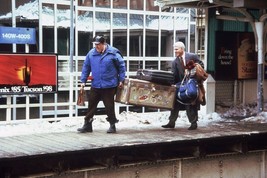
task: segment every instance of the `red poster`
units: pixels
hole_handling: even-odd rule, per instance
[[[52,54],[0,54],[0,94],[11,94],[34,93],[52,93],[57,91],[57,56]]]

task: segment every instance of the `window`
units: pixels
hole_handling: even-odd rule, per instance
[[[78,55],[81,56],[85,56],[93,46],[94,45],[90,42],[92,42],[93,36],[91,32],[84,32],[82,31],[78,32]]]
[[[113,0],[113,8],[123,9],[127,9],[127,0]]]
[[[96,0],[96,7],[101,7],[110,8],[110,0]]]
[[[135,10],[143,10],[144,2],[143,0],[130,0],[130,9]]]
[[[52,28],[47,28],[43,27],[43,52],[48,53],[54,53],[54,37],[55,39],[54,33],[54,29]]]
[[[147,0],[146,3],[146,10],[149,11],[159,11],[159,6],[154,6],[154,1],[156,0]]]

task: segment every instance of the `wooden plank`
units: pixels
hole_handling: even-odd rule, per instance
[[[200,127],[194,131],[188,131],[187,128],[177,126],[175,129],[149,128],[143,129],[136,129],[132,128],[124,129],[117,129],[117,134],[108,134],[102,130],[96,130],[92,133],[65,132],[63,133],[48,133],[7,137],[2,137],[0,140],[0,158],[15,157],[55,153],[70,151],[80,151],[94,149],[114,147],[135,146],[148,144],[172,142],[203,139],[207,139],[231,136],[243,136],[263,132],[267,133],[267,123],[246,123],[242,124],[238,123],[223,123],[216,125],[209,125],[204,127]]]
[[[47,145],[45,141],[43,140],[35,139],[37,138],[33,135],[29,135],[25,138],[26,137],[22,136],[15,137],[15,140],[20,142],[24,144],[28,149],[32,151],[33,154],[44,154],[53,151],[57,151],[62,148],[60,148],[55,150],[51,145]]]
[[[52,149],[54,150],[53,153],[56,152],[61,152],[65,151],[72,150],[72,147],[70,146],[57,141],[50,139],[52,136],[52,134],[37,134],[39,135],[35,135],[36,140],[38,140],[42,142]]]
[[[0,146],[1,144],[1,150],[6,151],[4,152],[8,152],[12,155],[17,156],[23,156],[30,155],[32,153],[31,150],[30,150],[25,147],[25,143],[18,142],[16,139],[10,139],[10,137],[5,137],[7,138],[1,138]]]

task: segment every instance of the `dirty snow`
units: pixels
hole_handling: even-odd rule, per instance
[[[76,130],[83,125],[83,117],[79,117],[77,118],[65,118],[60,121],[55,121],[53,122],[45,120],[40,120],[30,121],[22,123],[4,124],[0,124],[0,137],[4,137],[11,136],[32,134],[41,133],[71,132],[77,132]],[[267,123],[267,112],[263,112],[259,114],[255,114],[257,111],[256,107],[251,107],[251,105],[246,106],[238,106],[230,108],[215,108],[219,111],[209,114],[203,114],[200,109],[199,114],[199,119],[198,124],[200,129],[205,126],[211,124],[219,124],[223,125],[223,121],[232,122],[248,122]],[[123,112],[117,115],[119,122],[116,126],[117,126],[117,130],[128,128],[133,129],[158,128],[161,128],[161,125],[166,124],[168,121],[169,111],[162,112],[153,112],[145,113],[127,112]],[[96,115],[93,124],[93,130],[103,130],[104,133],[108,128],[109,124],[106,120],[106,115]],[[176,127],[184,127],[186,128],[190,126],[185,111],[182,111],[179,113],[179,117],[176,122]]]

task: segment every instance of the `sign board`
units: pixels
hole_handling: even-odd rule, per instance
[[[0,54],[0,94],[28,94],[53,93],[57,92],[58,85],[57,72],[57,55],[53,54]]]
[[[240,33],[239,32],[237,41],[238,43],[238,68],[238,79],[253,79],[257,78],[257,54],[255,50],[255,45],[254,34],[252,33]]]
[[[0,27],[0,43],[7,44],[36,44],[36,35],[35,28],[23,28],[5,27]]]
[[[216,64],[215,77],[216,80],[235,80],[237,75],[237,71],[236,68],[237,64],[236,49],[235,39],[236,37],[236,33],[230,32],[216,32],[216,56],[215,60]]]
[[[216,32],[216,59],[215,80],[225,80],[248,79],[257,79],[257,56],[255,50],[255,42],[253,33],[247,32],[222,32],[218,31],[220,32]]]

